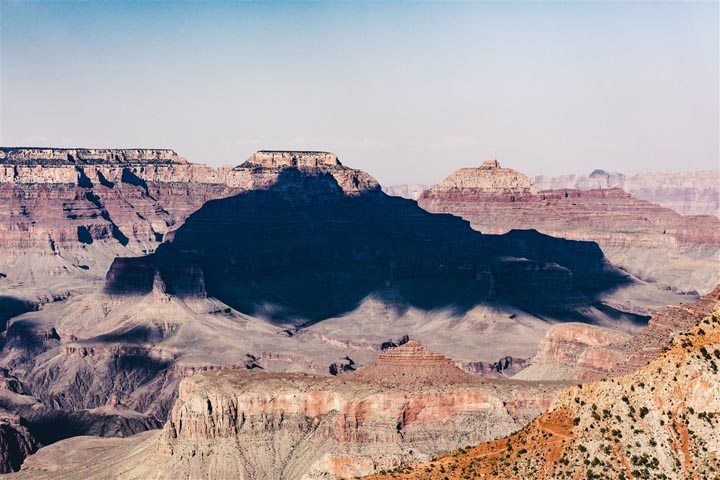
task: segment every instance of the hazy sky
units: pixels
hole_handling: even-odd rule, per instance
[[[1,50],[0,145],[9,146],[169,147],[196,163],[237,165],[256,149],[310,149],[335,151],[346,165],[366,170],[383,183],[434,183],[458,167],[477,165],[490,155],[528,174],[587,173],[595,168],[622,171],[719,169],[719,2],[700,3],[576,3],[256,2],[44,2],[0,0]]]

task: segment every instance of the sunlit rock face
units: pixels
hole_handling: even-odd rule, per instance
[[[530,366],[513,377],[525,380],[577,380],[581,381],[594,380],[614,375],[628,374],[646,365],[661,353],[673,336],[690,328],[713,311],[720,301],[720,284],[712,291],[695,302],[667,306],[654,314],[645,328],[632,337],[621,332],[586,324],[573,323],[557,324],[551,327],[544,338],[540,343],[537,354],[530,361]]]
[[[720,281],[720,272],[716,267],[720,259],[720,219],[708,216],[686,217],[662,206],[638,199],[618,188],[584,190],[570,189],[538,190],[529,178],[511,169],[501,168],[496,160],[492,159],[475,168],[460,169],[421,195],[417,203],[426,210],[437,213],[452,213],[470,221],[473,227],[485,233],[502,233],[519,228],[534,228],[543,233],[564,238],[597,242],[612,263],[641,279],[675,291],[705,294]]]
[[[84,462],[92,466],[84,471],[88,479],[114,477],[143,478],[150,474],[156,478],[205,478],[209,476],[246,479],[271,478],[305,479],[348,478],[369,474],[410,462],[427,461],[435,454],[511,432],[526,424],[550,405],[559,386],[487,381],[463,372],[448,358],[428,350],[418,343],[411,341],[382,354],[375,365],[341,377],[242,370],[229,370],[199,373],[180,383],[178,399],[163,430],[118,441],[85,437],[47,448],[28,460],[20,477],[44,478],[46,466],[57,465],[60,472],[72,472],[74,463]],[[66,478],[64,473],[53,471],[55,478]]]

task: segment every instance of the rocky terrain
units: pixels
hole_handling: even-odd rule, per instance
[[[597,478],[717,478],[720,468],[720,374],[717,369],[720,358],[720,303],[716,303],[711,313],[687,331],[677,334],[657,358],[635,372],[625,376],[580,385],[561,392],[549,411],[518,432],[504,439],[465,448],[440,456],[420,465],[405,466],[374,478],[422,479],[501,478],[510,479],[533,478],[545,479],[568,478],[578,479]]]
[[[708,293],[720,280],[720,219],[712,216],[687,217],[655,204],[638,199],[618,188],[586,190],[539,190],[528,177],[512,169],[502,167],[493,159],[476,168],[465,168],[454,173],[431,189],[423,193],[417,203],[426,210],[437,213],[452,213],[470,221],[473,227],[485,233],[503,233],[515,228],[532,228],[549,235],[565,238],[597,242],[611,262],[639,279],[680,292]]]
[[[302,374],[281,374],[242,370],[229,370],[197,374],[181,382],[179,397],[163,430],[140,435],[123,440],[88,438],[71,439],[43,449],[23,466],[19,478],[75,478],[79,473],[85,478],[205,478],[209,476],[225,478],[349,478],[395,467],[402,463],[426,460],[439,452],[513,432],[549,406],[557,386],[481,380],[458,369],[451,360],[427,350],[416,342],[410,341],[383,354],[373,366],[339,378]]]
[[[673,305],[662,309],[654,314],[646,327],[632,337],[620,332],[585,324],[574,323],[556,324],[549,329],[539,348],[536,356],[529,361],[529,366],[513,377],[528,380],[593,380],[613,375],[628,374],[644,366],[657,356],[671,339],[677,334],[690,328],[710,313],[720,300],[720,285],[694,303]]]
[[[243,370],[242,381],[254,386],[254,375],[264,371],[295,373],[303,391],[327,384],[342,390],[354,371],[368,365],[397,340],[423,353],[409,338],[451,357],[463,370],[487,377],[507,377],[524,369],[548,329],[557,322],[582,322],[632,334],[644,326],[651,311],[685,297],[640,281],[609,263],[596,243],[555,238],[533,231],[513,231],[502,235],[480,234],[458,217],[428,213],[409,200],[386,196],[371,175],[343,166],[333,153],[260,151],[238,166],[215,169],[189,163],[170,150],[119,150],[1,149],[2,181],[11,208],[0,221],[0,295],[0,363],[6,388],[0,390],[0,407],[15,414],[37,446],[80,435],[127,436],[163,425],[170,417],[182,380],[202,371],[223,378],[227,369]],[[503,406],[520,411],[537,400],[535,393],[526,394],[522,383],[488,383]],[[441,369],[460,384],[476,381],[443,359]],[[374,372],[357,373],[358,383],[388,389],[384,381],[364,377]],[[439,356],[409,357],[415,368],[428,358],[430,375]],[[507,194],[506,184],[487,177],[488,186]],[[419,440],[407,449],[425,453],[430,447]],[[518,428],[531,414],[510,414]],[[474,441],[498,436],[493,427]],[[392,462],[411,454],[393,450]],[[520,192],[533,192],[532,182],[521,184]],[[387,358],[402,362],[396,352]],[[436,440],[445,448],[450,440]],[[405,382],[414,376],[406,369]]]
[[[590,175],[566,175],[557,177],[539,176],[534,179],[538,188],[545,190],[570,189],[586,190],[620,188],[638,198],[667,207],[683,215],[709,215],[720,216],[720,171],[656,173],[646,172],[630,176],[615,172],[608,172],[601,170],[594,170]]]
[[[263,167],[273,166],[278,169],[288,166],[321,168],[335,179],[340,188],[349,194],[366,188],[377,189],[376,181],[362,172],[342,167],[334,154],[323,152],[257,152],[247,161],[243,168],[221,167],[216,169],[188,162],[169,149],[64,149],[4,148],[0,149],[0,200],[5,207],[0,212],[0,247],[4,253],[0,258],[0,295],[6,294],[7,298],[42,303],[102,280],[114,257],[145,254],[154,251],[167,234],[182,224],[187,217],[211,199],[228,197],[242,191],[268,187],[278,176]]]
[[[37,450],[37,443],[28,430],[19,416],[13,413],[0,409],[0,474],[8,473],[18,470],[26,457]]]

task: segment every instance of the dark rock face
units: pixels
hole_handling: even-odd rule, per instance
[[[575,316],[574,306],[586,305],[595,293],[625,282],[624,276],[608,264],[596,243],[564,240],[529,231],[514,231],[504,235],[483,235],[471,229],[466,221],[449,215],[434,215],[420,209],[415,203],[373,190],[346,196],[333,176],[326,173],[284,168],[270,188],[246,192],[229,198],[211,201],[194,214],[154,254],[140,259],[116,259],[107,276],[106,290],[150,293],[150,280],[157,271],[176,295],[197,295],[203,282],[208,294],[244,313],[285,320],[295,318],[297,324],[311,323],[342,314],[354,308],[364,298],[390,286],[408,304],[429,310],[450,307],[462,312],[486,300],[500,300],[533,311]]]
[[[0,409],[0,474],[13,472],[18,470],[27,456],[33,453],[37,450],[38,446],[35,440],[19,417],[8,413]]]

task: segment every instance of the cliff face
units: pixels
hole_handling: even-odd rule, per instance
[[[17,471],[26,457],[36,451],[39,446],[19,417],[0,408],[0,474]]]
[[[0,213],[0,246],[6,253],[0,260],[0,270],[7,285],[41,285],[46,292],[57,293],[71,286],[102,278],[116,256],[135,256],[153,251],[169,232],[179,227],[188,216],[210,200],[227,197],[246,190],[268,188],[275,183],[284,168],[291,167],[325,174],[335,179],[340,189],[348,195],[379,188],[375,180],[363,172],[343,167],[334,154],[322,152],[257,152],[241,166],[213,168],[188,162],[171,150],[109,149],[52,149],[0,148],[0,200],[5,207]]]
[[[432,462],[393,472],[394,478],[413,479],[432,479],[444,476],[453,479],[487,475],[510,479],[538,478],[543,479],[566,478],[714,478],[720,468],[718,453],[720,449],[720,374],[718,370],[720,355],[720,304],[716,304],[711,314],[686,331],[677,335],[660,355],[647,365],[632,374],[577,386],[561,392],[549,412],[539,417],[521,431],[506,438],[442,456]]]
[[[585,190],[619,188],[628,192],[637,198],[661,205],[684,215],[707,215],[720,216],[720,171],[657,173],[642,173],[630,176],[615,172],[608,172],[601,170],[595,170],[589,175],[566,175],[557,177],[535,176],[535,184],[541,189],[572,189]]]
[[[111,445],[97,439],[91,448],[84,438],[49,447],[27,460],[22,476],[44,477],[48,465],[55,464],[60,478],[68,478],[72,463],[99,454],[96,462],[90,461],[84,471],[85,478],[142,478],[152,472],[153,478],[204,477],[255,479],[285,478],[289,479],[350,478],[397,466],[402,463],[425,460],[437,452],[513,431],[534,417],[553,400],[553,390],[533,385],[509,384],[482,381],[459,370],[452,361],[411,342],[383,354],[375,366],[340,378],[230,370],[198,374],[181,382],[177,402],[163,431],[150,437],[136,437]],[[142,452],[141,457],[128,461],[129,452]],[[108,461],[107,454],[124,458],[121,462]]]
[[[681,292],[708,293],[720,280],[717,264],[720,260],[720,220],[714,217],[684,217],[669,209],[636,198],[618,188],[598,190],[548,190],[538,191],[528,178],[510,169],[486,166],[474,169],[461,169],[422,195],[418,201],[421,207],[431,212],[456,214],[471,222],[472,227],[486,233],[502,233],[514,228],[534,228],[545,234],[573,239],[597,242],[613,264],[617,265],[640,279]]]
[[[529,367],[517,374],[514,378],[526,380],[593,380],[613,375],[621,375],[628,374],[646,365],[655,358],[675,335],[690,328],[713,311],[720,298],[720,285],[694,303],[671,305],[656,312],[650,320],[647,326],[635,335],[631,337],[616,331],[584,324],[557,324],[549,329]]]

